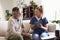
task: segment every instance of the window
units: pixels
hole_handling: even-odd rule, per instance
[[[26,20],[30,19],[33,15],[34,13],[34,8],[32,6],[28,6],[28,7],[23,8],[23,19]]]
[[[60,17],[60,7],[59,3],[60,5],[60,0],[42,0],[42,3],[44,11],[44,16],[47,17],[47,18],[49,21],[56,20],[58,19],[59,21]]]
[[[29,3],[32,5],[27,6],[25,5],[24,9],[23,7],[23,18],[24,20],[28,20],[34,15],[34,11],[35,7],[37,7],[37,5],[34,5],[36,4],[32,1]]]
[[[38,4],[41,4],[40,0],[37,1],[35,0],[31,1],[28,2],[30,3],[27,7],[27,4],[23,5],[25,6],[23,9],[23,18],[24,20],[28,20],[34,15],[34,11],[35,7],[37,7]],[[27,1],[28,0],[24,1],[27,2]]]

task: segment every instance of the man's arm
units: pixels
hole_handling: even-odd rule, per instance
[[[11,29],[13,30],[10,30],[14,33],[18,33],[17,32],[15,28],[14,22],[12,20],[11,22],[11,26],[12,24]]]
[[[13,34],[15,34],[15,29],[14,29],[12,20],[10,19],[8,22],[8,33]]]

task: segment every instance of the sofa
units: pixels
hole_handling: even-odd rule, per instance
[[[6,40],[7,31],[8,27],[8,21],[1,21],[0,24],[0,40]],[[48,37],[40,38],[43,39],[47,39],[55,37],[56,24],[50,23],[48,25],[48,31],[50,36]],[[29,25],[30,20],[25,20],[23,21],[24,29],[25,31],[31,33],[29,32],[33,32],[32,31],[30,27],[30,23]]]

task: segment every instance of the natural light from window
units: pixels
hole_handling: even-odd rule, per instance
[[[6,20],[5,19],[4,13],[0,2],[0,21]]]
[[[60,17],[60,7],[59,3],[60,5],[60,0],[42,0],[42,3],[44,11],[44,16],[47,17],[47,18],[49,21],[56,20],[58,19],[59,21]]]

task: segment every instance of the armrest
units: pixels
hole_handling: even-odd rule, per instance
[[[48,24],[48,31],[51,32],[55,32],[56,28],[56,24],[52,23]]]

